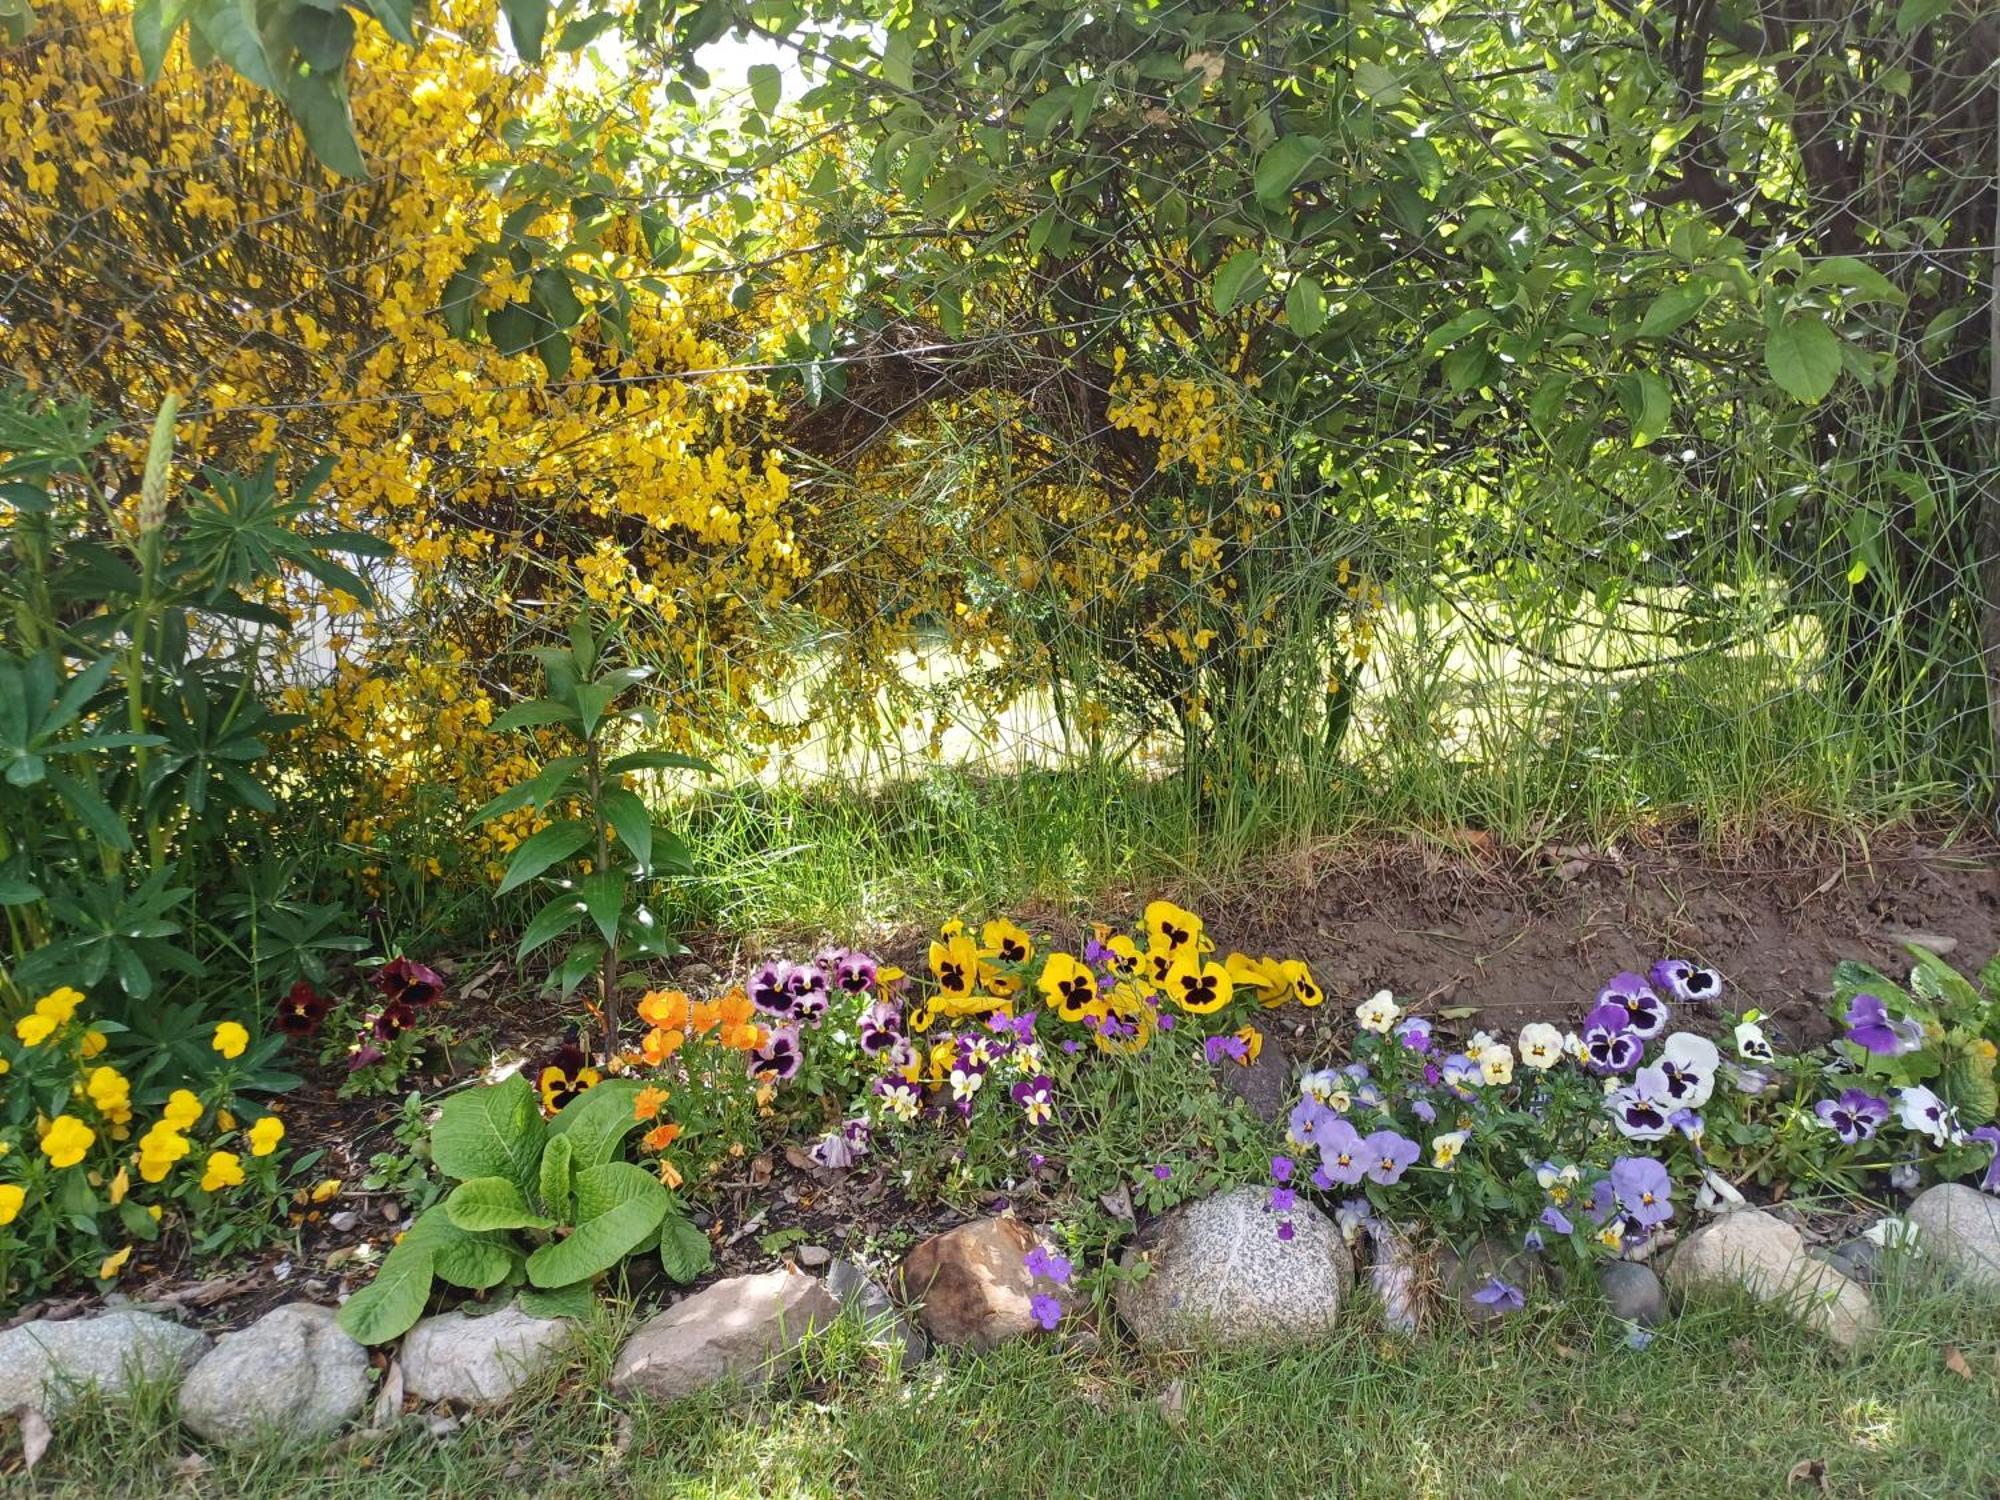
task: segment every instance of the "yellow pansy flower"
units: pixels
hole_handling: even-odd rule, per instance
[[[1183,1010],[1198,1014],[1212,1013],[1225,1007],[1233,997],[1234,985],[1229,972],[1222,964],[1211,962],[1203,965],[1192,946],[1184,949],[1168,972],[1162,987],[1167,999]]]
[[[49,1038],[57,1028],[57,1023],[38,1013],[31,1013],[16,1020],[15,1033],[24,1046],[31,1048],[39,1046]]]
[[[132,1254],[132,1246],[129,1244],[102,1259],[98,1272],[98,1279],[105,1280],[113,1279],[120,1273]]]
[[[1177,956],[1185,952],[1204,951],[1204,937],[1202,919],[1172,902],[1157,900],[1148,904],[1144,913],[1144,924],[1153,950]]]
[[[1038,981],[1038,987],[1063,1021],[1074,1023],[1083,1020],[1098,1002],[1098,986],[1094,972],[1074,956],[1064,951],[1050,954],[1044,965]]]
[[[249,1034],[241,1024],[233,1021],[224,1021],[216,1027],[212,1040],[211,1047],[229,1061],[241,1056],[248,1044]]]
[[[94,1028],[85,1032],[80,1040],[79,1053],[84,1060],[89,1060],[101,1054],[108,1045],[108,1039],[104,1033]]]
[[[42,1137],[41,1148],[53,1166],[62,1170],[80,1162],[96,1139],[95,1132],[81,1121],[67,1114],[55,1117]]]
[[[165,1124],[175,1131],[183,1131],[191,1127],[201,1118],[203,1108],[198,1098],[190,1090],[178,1089],[171,1094],[162,1112],[162,1117]]]
[[[157,1183],[163,1180],[173,1165],[187,1155],[191,1148],[189,1141],[164,1118],[152,1126],[141,1139],[139,1155],[140,1176],[148,1183]]]
[[[24,1187],[11,1183],[0,1183],[0,1225],[10,1224],[17,1218],[25,1202],[26,1195]]]
[[[248,1138],[252,1156],[261,1157],[270,1155],[284,1138],[285,1128],[283,1121],[274,1115],[267,1115],[255,1122],[249,1129]]]
[[[239,1186],[245,1181],[240,1157],[228,1151],[217,1150],[209,1154],[200,1183],[201,1190],[213,1193],[223,1188]]]

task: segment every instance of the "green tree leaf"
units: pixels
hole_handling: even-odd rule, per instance
[[[1319,282],[1310,276],[1300,275],[1293,279],[1287,291],[1285,306],[1288,325],[1292,332],[1309,339],[1317,334],[1325,324],[1327,311],[1324,292]]]
[[[507,20],[509,36],[516,53],[527,63],[536,64],[541,62],[549,9],[547,0],[501,0],[501,9]]]
[[[1839,377],[1841,362],[1839,339],[1818,315],[1807,312],[1793,315],[1769,331],[1765,348],[1765,365],[1775,383],[1791,397],[1808,404],[1816,404],[1830,392]]]
[[[770,115],[776,111],[782,97],[783,83],[780,68],[768,63],[752,64],[747,71],[747,76],[753,103],[760,113]]]
[[[1688,282],[1666,289],[1654,299],[1641,319],[1638,330],[1641,337],[1664,337],[1684,325],[1704,307],[1712,295],[1712,287],[1700,282]]]
[[[1254,296],[1265,280],[1261,259],[1256,251],[1245,248],[1237,251],[1226,260],[1216,275],[1211,291],[1211,302],[1216,314],[1226,316],[1240,304]]]
[[[427,1302],[434,1278],[432,1250],[425,1246],[410,1246],[405,1242],[388,1253],[372,1282],[354,1292],[340,1308],[336,1322],[348,1335],[364,1345],[379,1345],[400,1337],[419,1319]]]
[[[668,1213],[661,1224],[658,1249],[662,1267],[671,1279],[684,1283],[691,1281],[705,1272],[712,1262],[712,1246],[707,1236],[676,1208]]]
[[[1266,207],[1283,208],[1289,201],[1290,191],[1319,155],[1320,144],[1317,138],[1309,135],[1288,135],[1281,138],[1262,153],[1256,164],[1253,175],[1253,185],[1256,196]]]

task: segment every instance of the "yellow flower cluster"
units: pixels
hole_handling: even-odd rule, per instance
[[[83,993],[64,985],[39,998],[12,1026],[13,1048],[0,1047],[0,1073],[13,1074],[28,1098],[68,1099],[68,1107],[52,1115],[37,1112],[32,1121],[33,1152],[16,1152],[12,1127],[0,1127],[0,1168],[10,1175],[0,1182],[0,1227],[20,1225],[25,1214],[51,1248],[61,1246],[81,1215],[119,1210],[131,1195],[134,1169],[141,1184],[166,1187],[139,1209],[157,1224],[168,1206],[194,1189],[211,1195],[242,1187],[247,1180],[242,1157],[273,1158],[285,1137],[284,1121],[269,1113],[240,1129],[224,1098],[211,1107],[189,1088],[174,1090],[135,1141],[136,1110],[131,1080],[110,1063],[97,1060],[105,1050],[106,1035],[82,1022]],[[250,1032],[238,1022],[224,1021],[214,1029],[210,1046],[227,1061],[241,1057],[249,1047]],[[173,1182],[174,1168],[197,1150],[193,1134],[207,1117],[214,1126],[199,1179]],[[109,1280],[125,1265],[130,1246],[105,1257],[99,1276]],[[114,1213],[103,1221],[108,1233],[121,1233]],[[16,1251],[18,1246],[0,1242],[0,1252]],[[0,1253],[0,1266],[15,1257]]]

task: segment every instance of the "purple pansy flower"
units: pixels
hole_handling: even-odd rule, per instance
[[[1835,1099],[1821,1100],[1813,1110],[1821,1123],[1831,1129],[1844,1144],[1853,1145],[1862,1140],[1873,1138],[1880,1126],[1888,1122],[1891,1112],[1887,1101],[1860,1089],[1846,1089]]]
[[[1853,996],[1844,1017],[1848,1029],[1842,1039],[1859,1046],[1874,1055],[1897,1056],[1915,1050],[1922,1045],[1924,1037],[1922,1023],[1908,1018],[1891,1018],[1882,999],[1874,995],[1864,993]]]
[[[1426,1124],[1436,1123],[1437,1115],[1435,1107],[1427,1100],[1420,1098],[1413,1098],[1410,1103],[1410,1110],[1415,1117]]]
[[[1291,1111],[1288,1121],[1288,1140],[1302,1149],[1309,1148],[1318,1142],[1332,1122],[1340,1118],[1316,1099],[1309,1095],[1301,1098]]]
[[[770,1015],[787,1017],[791,1015],[795,998],[789,984],[791,965],[774,961],[765,964],[752,975],[748,988],[748,996],[756,1009]]]
[[[795,1026],[782,1026],[772,1030],[763,1043],[749,1054],[748,1071],[751,1078],[779,1082],[788,1081],[796,1075],[802,1063],[798,1032]]]
[[[1293,1174],[1295,1164],[1291,1158],[1281,1155],[1271,1157],[1270,1166],[1270,1174],[1277,1183],[1287,1183]]]
[[[874,1055],[884,1053],[892,1049],[902,1037],[902,1018],[899,1008],[892,1002],[880,1001],[863,1011],[858,1022],[858,1039],[862,1052]]]
[[[1532,1253],[1541,1253],[1545,1248],[1545,1240],[1538,1228],[1530,1227],[1524,1234],[1522,1240],[1523,1248]]]
[[[1683,959],[1667,958],[1652,965],[1648,976],[1652,984],[1683,1002],[1710,1004],[1718,999],[1722,990],[1721,980],[1716,972]]]
[[[1652,1039],[1664,1031],[1669,1015],[1668,1009],[1640,975],[1625,971],[1614,976],[1598,997],[1598,1007],[1617,1006],[1627,1015],[1627,1029],[1643,1041]]]
[[[1286,1214],[1292,1211],[1296,1203],[1296,1192],[1292,1188],[1279,1186],[1270,1189],[1269,1208],[1275,1213]]]
[[[1156,1180],[1163,1181],[1171,1180],[1172,1174],[1171,1168],[1167,1164],[1155,1164],[1152,1169],[1152,1174]]]
[[[1432,1024],[1426,1017],[1408,1016],[1396,1023],[1392,1033],[1404,1048],[1419,1054],[1429,1053],[1433,1045]]]
[[[1714,1043],[1705,1038],[1686,1032],[1677,1032],[1666,1038],[1658,1063],[1668,1099],[1688,1109],[1698,1109],[1707,1103],[1712,1094],[1720,1063],[1720,1054]]]
[[[859,951],[844,951],[830,968],[835,986],[851,995],[865,994],[875,986],[879,971],[878,960],[871,954]]]
[[[1247,1043],[1242,1039],[1233,1035],[1210,1035],[1204,1042],[1205,1060],[1212,1066],[1219,1064],[1226,1057],[1243,1063],[1248,1057]]]
[[[1420,1156],[1420,1148],[1415,1141],[1393,1130],[1383,1130],[1372,1133],[1361,1142],[1363,1159],[1367,1162],[1366,1174],[1369,1179],[1381,1185],[1394,1185]]]
[[[1941,1098],[1928,1088],[1919,1085],[1899,1090],[1896,1101],[1898,1117],[1907,1130],[1927,1135],[1940,1147],[1954,1143],[1961,1136],[1955,1113]]]
[[[1586,1016],[1582,1032],[1582,1040],[1588,1065],[1595,1071],[1605,1074],[1622,1074],[1637,1065],[1643,1053],[1643,1041],[1630,1030],[1628,1013],[1621,1007],[1612,1005],[1598,1005]]]
[[[1046,1124],[1053,1116],[1052,1081],[1047,1075],[1037,1075],[1014,1085],[1011,1091],[1012,1099],[1021,1106],[1030,1125]]]
[[[1442,1082],[1459,1099],[1469,1101],[1476,1097],[1475,1088],[1482,1081],[1479,1065],[1464,1053],[1454,1053],[1444,1059],[1442,1070]]]
[[[1294,1238],[1295,1230],[1293,1222],[1289,1219],[1283,1219],[1276,1225],[1276,1236],[1282,1242],[1289,1242]]]
[[[1668,1110],[1659,1099],[1655,1080],[1647,1080],[1646,1075],[1657,1070],[1643,1069],[1634,1083],[1620,1088],[1606,1096],[1606,1108],[1620,1132],[1628,1138],[1638,1140],[1657,1140],[1667,1135],[1672,1129]]]
[[[1029,1251],[1024,1260],[1025,1268],[1032,1277],[1048,1280],[1058,1285],[1068,1284],[1073,1268],[1072,1263],[1065,1257],[1038,1244]]]
[[[1349,1185],[1359,1183],[1367,1171],[1369,1163],[1367,1144],[1352,1124],[1344,1118],[1334,1116],[1318,1135],[1322,1171],[1334,1184]]]
[[[1505,1312],[1520,1309],[1525,1305],[1525,1296],[1522,1289],[1495,1276],[1490,1278],[1482,1288],[1472,1294],[1471,1300],[1482,1305]]]
[[[1030,1313],[1036,1323],[1045,1331],[1053,1331],[1057,1326],[1062,1316],[1061,1303],[1054,1297],[1048,1294],[1038,1293],[1030,1298]]]
[[[1994,1153],[1979,1184],[1981,1190],[1990,1194],[2000,1195],[2000,1126],[1986,1125],[1970,1131],[1967,1139],[1981,1142],[1992,1148]]]
[[[1610,1179],[1615,1196],[1629,1218],[1641,1227],[1650,1228],[1667,1221],[1674,1213],[1670,1200],[1671,1182],[1664,1165],[1651,1157],[1623,1157],[1613,1163]]]
[[[1573,1232],[1573,1222],[1554,1203],[1545,1206],[1539,1217],[1539,1222],[1558,1234],[1566,1236]]]

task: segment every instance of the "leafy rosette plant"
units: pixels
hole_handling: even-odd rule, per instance
[[[623,1156],[641,1085],[630,1079],[609,1079],[582,1093],[546,1122],[527,1079],[519,1075],[447,1099],[429,1142],[437,1170],[458,1183],[443,1202],[423,1213],[384,1260],[374,1281],[351,1297],[338,1314],[341,1326],[361,1343],[378,1344],[397,1338],[418,1320],[438,1281],[482,1294],[514,1290],[523,1308],[541,1316],[580,1315],[589,1309],[591,1283],[629,1257],[655,1251],[669,1277],[690,1281],[709,1265],[710,1244],[657,1177]]]

